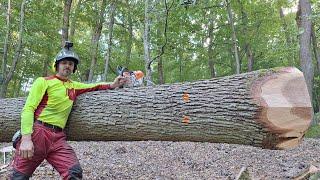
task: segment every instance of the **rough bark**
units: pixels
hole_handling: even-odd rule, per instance
[[[103,81],[106,81],[107,79],[109,63],[111,56],[113,34],[113,30],[115,17],[115,7],[116,9],[115,3],[113,0],[110,5],[110,8],[109,13],[110,11],[109,19],[109,23],[108,30],[109,30],[107,42],[108,46],[106,47],[108,47],[105,54],[105,63],[104,74],[102,78]]]
[[[93,92],[80,96],[76,102],[69,118],[69,126],[66,131],[70,140],[82,141],[86,140],[103,141],[110,141],[114,140],[121,141],[150,140],[173,141],[193,141],[243,144],[273,149],[285,149],[298,145],[310,123],[312,110],[305,81],[302,73],[297,68],[283,68],[279,69],[254,71],[249,73],[214,79],[182,84],[162,85],[151,87],[141,87],[135,88]],[[25,98],[0,99],[0,141],[10,141],[12,134],[19,128],[20,114]]]
[[[0,97],[5,97],[7,92],[7,89],[9,84],[12,79],[16,69],[17,64],[20,59],[20,57],[22,49],[22,43],[24,28],[24,22],[25,8],[26,0],[24,0],[21,2],[20,13],[20,18],[19,29],[19,33],[18,42],[17,42],[15,51],[11,66],[10,70],[7,73],[3,81],[1,90]]]
[[[91,64],[88,78],[88,82],[92,82],[93,77],[94,73],[94,70],[96,66],[97,61],[97,57],[99,41],[101,34],[102,29],[104,21],[104,18],[106,10],[107,1],[105,0],[103,0],[101,6],[99,17],[98,19],[97,17],[97,21],[93,29],[93,32],[91,42],[91,46],[92,48],[90,49],[91,59]]]

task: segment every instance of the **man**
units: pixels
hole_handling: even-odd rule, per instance
[[[82,179],[82,170],[77,157],[74,151],[66,141],[66,136],[63,130],[65,126],[73,104],[77,96],[83,93],[92,91],[113,89],[123,85],[126,81],[124,77],[118,76],[112,84],[85,84],[69,80],[70,75],[75,72],[79,63],[79,58],[76,53],[72,51],[72,43],[66,42],[66,46],[59,52],[55,60],[54,66],[57,73],[54,76],[37,78],[33,84],[22,112],[21,117],[21,131],[22,137],[17,143],[16,147],[17,151],[13,161],[13,171],[10,179],[19,180],[29,179],[32,175],[34,171],[39,165],[45,159],[59,172],[63,179]]]

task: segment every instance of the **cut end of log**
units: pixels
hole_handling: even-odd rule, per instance
[[[273,138],[269,138],[265,139],[264,149],[273,146],[277,149],[285,149],[297,146],[300,142],[311,122],[312,114],[312,108],[311,103],[303,73],[296,68],[292,67],[275,70],[277,72],[265,76],[256,81],[252,89],[253,98],[261,108],[261,110],[258,115],[257,120],[263,125]]]

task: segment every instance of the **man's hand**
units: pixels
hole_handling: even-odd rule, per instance
[[[34,153],[34,146],[31,138],[31,134],[29,135],[22,135],[21,142],[19,150],[19,155],[23,158],[31,159],[33,157]]]
[[[118,78],[117,76],[112,84],[110,84],[110,86],[112,89],[123,86],[128,80],[128,78],[122,76],[118,76]]]

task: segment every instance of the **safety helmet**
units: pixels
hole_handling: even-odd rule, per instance
[[[75,65],[74,68],[73,73],[75,72],[80,61],[79,56],[72,50],[73,44],[72,42],[66,41],[64,46],[56,56],[54,64],[55,71],[56,69],[57,71],[58,63],[61,61],[65,59],[71,60],[73,61]]]

